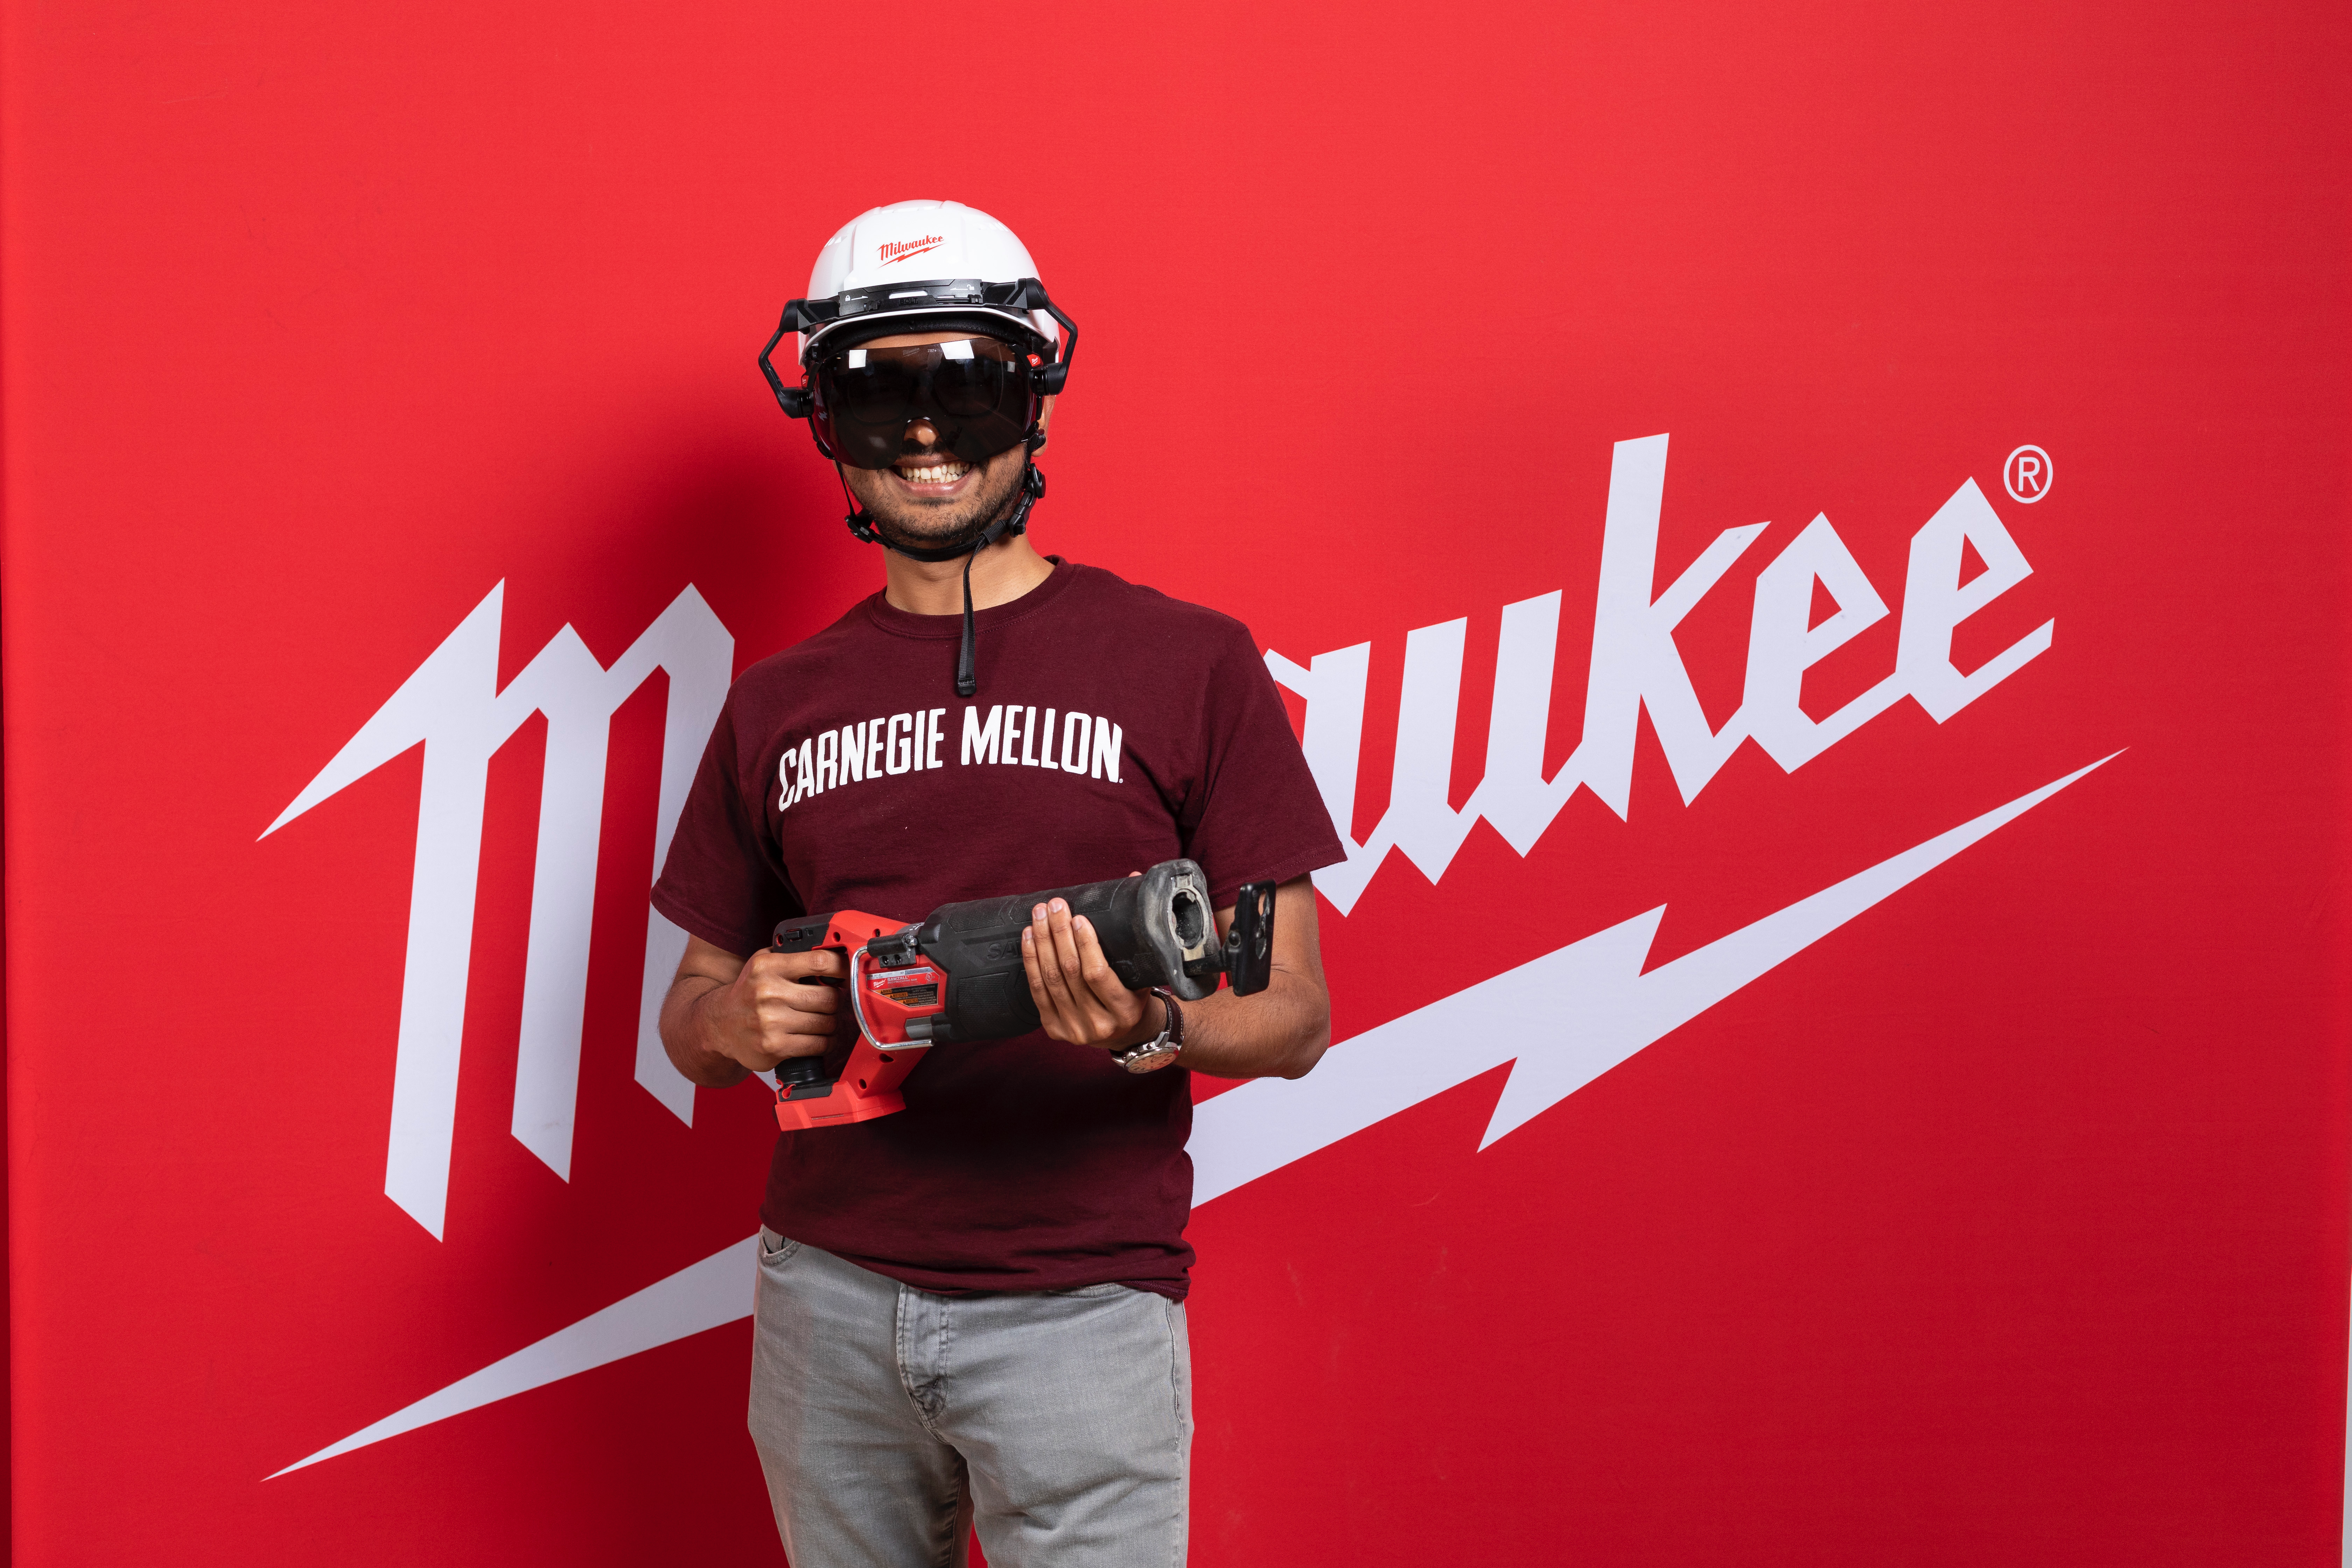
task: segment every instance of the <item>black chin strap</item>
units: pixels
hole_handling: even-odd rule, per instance
[[[971,567],[979,553],[1006,536],[1024,533],[1031,509],[1045,491],[1045,479],[1031,458],[1026,457],[1016,503],[968,543],[940,548],[899,545],[884,537],[859,508],[847,486],[839,458],[835,458],[836,473],[850,510],[845,521],[853,535],[866,542],[876,542],[915,560],[932,563],[964,557],[962,628],[955,682],[956,695],[966,700],[977,695],[974,615],[971,584]]]

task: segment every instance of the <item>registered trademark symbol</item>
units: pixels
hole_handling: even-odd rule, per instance
[[[2027,504],[2037,502],[2048,495],[2053,476],[2052,460],[2046,451],[2037,446],[2022,444],[2010,454],[2004,464],[2004,483],[2008,492],[2016,501]]]

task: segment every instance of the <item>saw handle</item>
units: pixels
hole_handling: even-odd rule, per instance
[[[829,1084],[836,1075],[827,1074],[824,1065],[825,1052],[786,1059],[772,1070],[780,1092],[788,1094],[795,1087],[807,1088]],[[828,921],[821,917],[798,922],[780,922],[769,952],[802,952],[825,946]],[[833,985],[836,983],[822,978],[812,978],[796,983],[817,985]]]

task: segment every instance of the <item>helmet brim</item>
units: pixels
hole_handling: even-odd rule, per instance
[[[983,309],[919,309],[867,313],[827,324],[806,338],[799,359],[805,368],[822,355],[836,353],[884,337],[907,333],[966,331],[1015,344],[1024,352],[1053,357],[1053,346],[1023,314]]]

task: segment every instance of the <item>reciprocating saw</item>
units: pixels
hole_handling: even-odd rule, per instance
[[[904,1109],[898,1086],[933,1044],[1008,1038],[1040,1027],[1021,951],[1033,907],[1057,898],[1091,922],[1107,962],[1129,990],[1163,986],[1182,1000],[1200,1000],[1213,993],[1223,973],[1237,995],[1264,990],[1270,972],[1276,884],[1253,882],[1241,888],[1228,936],[1219,943],[1205,875],[1194,861],[1181,858],[1163,862],[1137,876],[1003,898],[948,903],[914,924],[853,910],[789,920],[777,925],[772,952],[841,950],[847,960],[846,994],[859,1035],[839,1074],[827,1078],[820,1057],[789,1058],[777,1068],[779,1124],[787,1131],[866,1121]]]

